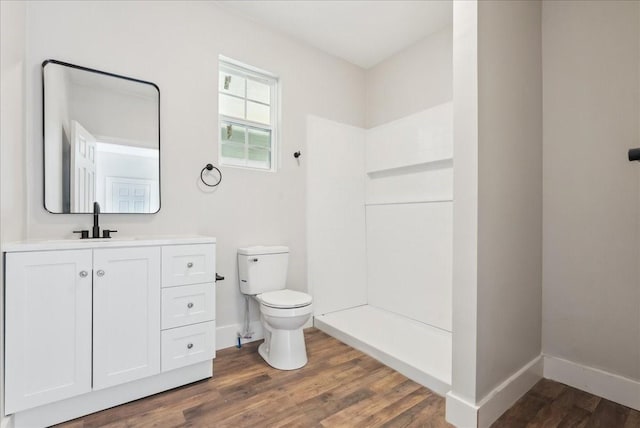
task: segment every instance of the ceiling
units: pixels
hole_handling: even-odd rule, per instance
[[[452,23],[452,0],[398,0],[394,1],[366,0],[355,1],[349,0],[319,0],[309,1],[287,0],[228,0],[217,2],[223,7],[247,18],[307,43],[319,49],[366,69],[371,67],[434,32]]]

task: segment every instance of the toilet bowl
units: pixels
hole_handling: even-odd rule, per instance
[[[240,287],[242,293],[251,296],[259,303],[261,323],[264,331],[265,340],[258,348],[259,355],[272,367],[282,370],[293,370],[303,367],[308,362],[303,331],[303,327],[312,315],[312,298],[309,294],[285,288],[286,273],[288,262],[288,247],[247,247],[238,249],[238,255]]]
[[[311,297],[305,293],[296,292],[291,290],[281,290],[262,294],[256,296],[256,300],[260,302],[261,323],[264,331],[265,341],[258,348],[259,353],[268,364],[275,368],[283,370],[291,370],[303,367],[308,362],[303,331],[303,327],[312,315]],[[271,295],[282,292],[297,293],[303,306],[286,307],[283,302],[277,307],[271,306],[276,299]],[[266,297],[269,302],[264,302]]]

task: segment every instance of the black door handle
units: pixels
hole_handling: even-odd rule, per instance
[[[629,161],[640,161],[640,148],[636,148],[632,149],[629,149],[628,156]]]

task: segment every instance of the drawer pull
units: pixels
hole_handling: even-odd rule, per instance
[[[98,270],[96,273],[98,277],[103,277],[105,274],[104,270]]]
[[[82,278],[84,278],[88,276],[88,272],[83,270],[79,272],[79,276]]]
[[[192,268],[193,266],[193,262],[188,262],[187,264],[187,268]]]
[[[190,308],[188,309],[193,308],[194,304],[191,302],[190,301],[187,305],[187,307]]]
[[[187,347],[188,349],[192,349],[193,348],[193,344],[192,343],[189,343],[188,345],[187,343]]]

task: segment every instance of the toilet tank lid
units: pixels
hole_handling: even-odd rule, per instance
[[[243,255],[259,255],[272,254],[289,253],[289,248],[285,246],[253,246],[249,247],[238,248],[238,254]]]

